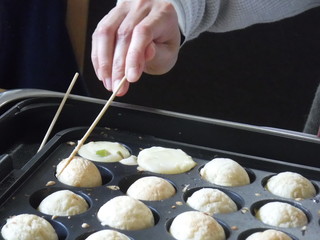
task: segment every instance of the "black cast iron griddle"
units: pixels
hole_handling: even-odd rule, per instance
[[[60,117],[54,132],[54,136],[41,152],[35,153],[60,101],[61,95],[54,94],[48,97],[40,96],[27,97],[14,102],[1,113],[0,120],[1,142],[0,177],[0,227],[4,225],[8,216],[24,213],[32,213],[43,216],[51,222],[59,235],[59,239],[83,239],[94,231],[109,228],[101,226],[96,216],[98,209],[107,201],[116,196],[123,195],[133,181],[143,176],[156,175],[172,181],[177,190],[176,195],[170,199],[158,202],[145,202],[153,211],[156,222],[155,227],[149,229],[136,231],[121,231],[133,239],[173,239],[168,231],[172,219],[179,213],[192,209],[185,204],[186,198],[197,189],[204,187],[214,187],[226,192],[238,205],[239,211],[229,214],[218,214],[214,216],[223,226],[228,239],[244,240],[250,233],[270,228],[278,229],[287,233],[295,240],[301,239],[316,240],[319,235],[319,189],[320,177],[318,163],[320,154],[319,141],[313,137],[239,124],[144,108],[116,103],[108,110],[107,117],[103,119],[87,141],[100,140],[115,141],[125,144],[134,156],[143,148],[158,146],[180,148],[195,159],[198,165],[188,173],[175,175],[162,175],[138,171],[136,166],[126,166],[119,163],[96,163],[104,179],[103,186],[94,188],[75,188],[59,183],[55,177],[55,166],[64,158],[69,156],[74,146],[69,146],[68,141],[79,141],[103,105],[104,101],[73,96],[68,101],[64,112]],[[222,187],[211,184],[200,178],[199,170],[203,165],[214,157],[230,157],[246,168],[251,178],[251,184],[243,187]],[[306,212],[309,222],[306,229],[296,229],[276,228],[263,224],[254,217],[254,211],[264,203],[275,200],[291,203]],[[272,175],[284,171],[297,172],[312,180],[318,192],[316,198],[297,201],[276,197],[264,189],[264,183]],[[91,208],[85,213],[70,217],[60,217],[53,219],[49,216],[39,213],[36,208],[40,201],[49,194],[60,189],[69,189],[85,197]],[[46,187],[47,181],[56,181],[55,185]],[[89,224],[90,228],[82,228],[83,223]],[[118,186],[120,190],[112,190],[111,186]]]
[[[241,240],[254,231],[271,228],[278,229],[287,233],[295,240],[299,239],[318,240],[319,227],[318,216],[319,209],[318,196],[313,199],[308,199],[301,201],[295,201],[274,196],[264,189],[264,182],[275,173],[284,170],[298,172],[312,180],[318,190],[320,182],[320,169],[310,169],[293,164],[285,164],[280,162],[193,145],[127,132],[105,128],[97,128],[87,141],[95,141],[102,140],[119,142],[127,146],[133,155],[137,155],[141,149],[156,146],[179,148],[194,158],[198,165],[190,171],[184,174],[166,175],[138,171],[136,166],[127,166],[120,163],[96,163],[103,177],[103,186],[92,188],[83,188],[71,187],[58,182],[55,176],[55,166],[63,159],[69,156],[74,147],[69,144],[70,141],[76,142],[85,132],[87,128],[72,128],[64,131],[55,136],[46,147],[42,154],[37,154],[27,165],[28,170],[24,174],[18,186],[13,186],[17,191],[3,204],[0,211],[1,217],[1,227],[5,223],[5,219],[10,216],[23,213],[32,213],[46,218],[52,223],[59,235],[59,239],[84,239],[92,232],[109,228],[101,225],[96,216],[98,210],[106,202],[116,196],[124,195],[127,189],[134,180],[144,176],[156,175],[171,181],[177,189],[176,195],[169,199],[155,202],[144,201],[153,211],[156,223],[154,227],[145,230],[133,231],[121,231],[133,239],[173,239],[168,231],[172,219],[178,214],[185,211],[192,210],[185,202],[188,196],[197,189],[204,187],[218,188],[226,193],[237,203],[239,209],[236,213],[214,215],[214,218],[220,222],[224,228],[228,239]],[[203,165],[215,157],[230,157],[246,168],[252,181],[250,185],[239,187],[221,187],[202,180],[199,174],[199,170]],[[296,228],[275,228],[262,223],[254,217],[255,210],[264,204],[271,201],[280,201],[287,202],[302,209],[308,215],[309,223],[306,229]],[[68,189],[85,197],[90,206],[89,210],[82,214],[70,217],[58,217],[54,219],[47,215],[41,213],[35,210],[42,199],[53,192],[62,189]],[[48,181],[56,181],[55,185],[46,187]],[[86,228],[82,227],[85,222],[91,227]],[[118,186],[120,190],[114,190],[111,186]],[[277,171],[268,171],[264,169],[272,169]]]

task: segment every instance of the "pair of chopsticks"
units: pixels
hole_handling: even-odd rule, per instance
[[[124,76],[116,88],[116,89],[112,94],[96,118],[88,129],[75,148],[69,156],[64,166],[56,176],[59,176],[63,171],[69,164],[77,153],[84,143],[96,126],[107,110],[116,96],[116,95],[126,80],[126,76]],[[77,79],[79,74],[77,73],[76,73],[59,107],[54,117],[46,134],[38,151],[40,151],[45,144],[51,132],[54,125],[57,120],[59,115],[61,112],[65,102],[69,95],[73,86],[75,83]]]

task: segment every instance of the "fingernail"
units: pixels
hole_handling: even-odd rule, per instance
[[[97,76],[100,81],[103,81],[102,74],[102,73],[99,69],[97,72]]]
[[[109,91],[113,90],[112,89],[111,85],[110,82],[111,84],[111,79],[107,78],[103,80],[104,87]]]
[[[133,82],[134,82],[137,74],[137,71],[135,67],[132,67],[128,68],[126,76],[128,80],[128,81]]]
[[[115,80],[113,83],[113,92],[116,91],[121,81],[119,80]]]

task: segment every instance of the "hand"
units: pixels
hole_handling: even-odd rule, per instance
[[[103,82],[105,87],[110,91],[115,90],[120,80],[126,75],[127,81],[119,91],[117,95],[122,97],[128,90],[129,84],[138,81],[143,72],[151,74],[163,74],[169,71],[174,65],[177,59],[180,46],[180,34],[177,15],[173,6],[169,3],[163,0],[134,0],[130,1],[123,1],[110,11],[98,24],[92,36],[92,51],[91,56],[93,65],[97,76]]]

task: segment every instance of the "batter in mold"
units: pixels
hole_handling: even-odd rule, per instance
[[[59,190],[49,195],[41,201],[41,202],[38,207],[38,210],[43,213],[50,215],[57,216],[71,216],[79,214],[84,212],[88,210],[89,206],[85,199],[79,195],[69,190]]]
[[[246,238],[246,240],[291,240],[293,239],[286,234],[280,231],[271,229],[269,229],[262,232],[257,232],[253,234]]]
[[[193,240],[225,240],[226,238],[224,230],[220,224],[213,218],[209,216],[204,213],[196,211],[188,211],[182,213],[175,217],[171,225],[169,230],[171,234],[175,239],[180,240],[186,240],[184,239]]]
[[[200,170],[200,174],[202,178],[214,184],[222,186],[229,186],[231,187],[247,185],[250,183],[250,179],[246,171],[240,164],[233,160],[228,158],[215,158],[209,162]]]
[[[157,201],[166,199],[172,197],[176,192],[176,191],[172,184],[166,180],[162,178],[154,176],[146,176],[148,177],[143,177],[137,180],[129,187],[127,191],[127,195],[140,200],[151,201]]]
[[[84,158],[94,161],[101,162],[117,162],[127,158],[130,157],[130,153],[128,149],[123,145],[117,142],[103,141],[92,141],[85,144],[79,149],[78,154]]]
[[[137,161],[139,166],[144,170],[149,171],[154,173],[165,174],[178,174],[186,172],[190,170],[196,166],[196,162],[192,159],[193,158],[180,149],[167,148],[156,146],[150,148],[144,149],[139,152]]]
[[[118,229],[125,230],[140,230],[152,227],[155,223],[152,211],[142,202],[138,200],[128,196],[119,196],[114,198],[113,198],[104,204],[98,211],[97,216],[99,220],[103,226],[107,226]]]
[[[43,218],[33,214],[22,214],[14,216],[8,218],[6,223],[1,230],[2,237],[6,240],[31,240],[35,239],[40,240],[58,240],[57,234],[55,230],[49,222]]]
[[[58,164],[56,169],[57,173],[57,179],[61,182],[67,185],[77,187],[96,187],[102,185],[102,178],[100,173],[98,169],[95,164],[88,160],[79,156],[75,156],[69,163],[65,168],[68,159],[64,159]],[[64,169],[61,173],[61,171],[64,167]]]

